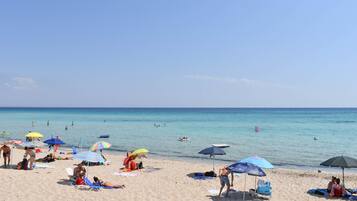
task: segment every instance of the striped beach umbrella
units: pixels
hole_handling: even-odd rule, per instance
[[[107,142],[103,141],[98,141],[100,142],[97,142],[91,146],[90,150],[93,151],[101,150],[105,149],[109,149],[111,146],[111,144]]]

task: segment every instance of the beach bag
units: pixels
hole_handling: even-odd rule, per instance
[[[207,172],[206,173],[205,171],[204,176],[211,177],[216,177],[217,176],[215,172],[211,171]]]
[[[28,169],[28,161],[26,158],[22,160],[24,161],[21,162],[21,169],[26,170]]]
[[[85,185],[85,183],[83,179],[79,177],[78,177],[75,182],[76,185]]]
[[[141,161],[138,165],[138,169],[143,169],[144,167],[143,168],[143,163]]]

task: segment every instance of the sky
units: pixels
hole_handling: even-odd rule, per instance
[[[16,0],[4,1],[0,0],[0,106],[7,107],[191,107],[357,107],[357,11],[357,1],[353,0],[301,0],[297,1],[275,0],[227,0],[223,1],[209,0],[181,0],[177,1],[157,0],[132,0],[128,1],[114,0],[103,1],[85,0],[72,0],[50,1],[46,0],[20,1]]]

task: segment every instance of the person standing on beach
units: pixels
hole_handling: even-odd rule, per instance
[[[226,187],[227,185],[226,197],[228,197],[228,195],[230,188],[230,184],[228,175],[230,174],[230,171],[226,165],[224,168],[223,166],[223,168],[219,170],[219,175],[221,187],[219,192],[218,197],[220,197],[223,189],[225,185]]]
[[[24,158],[27,158],[27,156],[30,156],[29,161],[29,167],[28,169],[32,170],[33,168],[33,164],[36,158],[36,155],[32,148],[25,147],[25,153]]]
[[[2,150],[3,154],[4,162],[4,166],[5,168],[10,165],[10,158],[11,152],[11,148],[5,144],[0,148],[0,154]]]

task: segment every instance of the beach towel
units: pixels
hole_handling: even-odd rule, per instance
[[[219,194],[219,190],[215,189],[211,189],[207,191],[209,192],[211,196],[217,196]]]
[[[320,196],[327,197],[329,196],[329,192],[328,194],[327,189],[309,189],[307,193],[311,195]]]
[[[143,172],[148,172],[149,173],[157,171],[161,169],[162,168],[157,168],[151,167],[147,166],[149,167],[145,167],[143,170]]]
[[[41,163],[36,163],[35,165],[34,163],[34,168],[37,169],[45,169],[49,168],[53,169],[55,167],[51,166],[47,165],[49,164]]]
[[[192,178],[196,180],[206,180],[213,179],[216,177],[213,177],[205,176],[204,173],[194,173],[193,177]]]
[[[137,173],[129,172],[114,172],[114,175],[118,176],[131,177],[138,176],[138,174]]]

